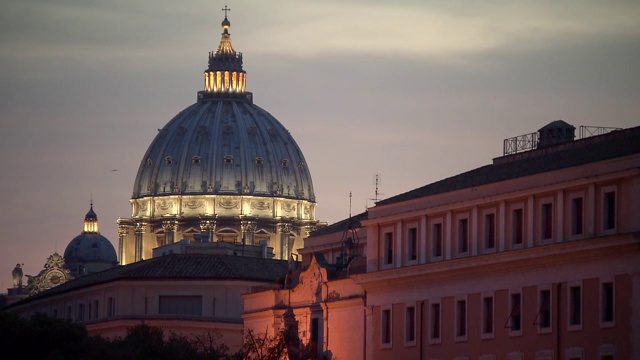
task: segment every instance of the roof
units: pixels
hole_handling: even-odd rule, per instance
[[[279,278],[283,278],[286,274],[288,269],[288,262],[284,260],[265,259],[226,255],[194,254],[172,254],[117,267],[103,271],[83,276],[15,303],[22,304],[37,299],[60,294],[70,291],[110,282],[136,280],[141,281],[150,280],[233,280],[267,282],[275,283]]]
[[[493,183],[562,169],[634,154],[640,153],[640,126],[628,129],[621,130],[602,135],[582,139],[521,153],[506,156],[494,159],[494,163],[430,184],[378,202],[375,205],[386,205],[404,201]]]
[[[252,103],[252,95],[245,91],[246,72],[242,68],[242,55],[233,49],[228,31],[230,24],[225,16],[221,41],[217,51],[209,53],[209,66],[205,73],[205,91],[198,92],[198,101],[180,112],[162,128],[158,132],[141,161],[133,188],[132,199],[167,196],[188,195],[204,197],[211,195],[278,197],[316,202],[310,171],[301,150],[288,130],[273,115]]]
[[[133,190],[133,198],[185,195],[203,196],[214,195],[244,195],[286,198],[315,201],[311,175],[303,153],[288,130],[271,114],[251,102],[239,100],[215,98],[193,104],[179,113],[158,132],[140,163]]]
[[[362,220],[366,220],[368,217],[368,213],[366,210],[365,212],[355,215],[351,217],[332,224],[318,229],[318,230],[312,232],[309,236],[316,236],[329,234],[339,232],[345,232],[348,228],[357,229],[362,227],[361,222]]]

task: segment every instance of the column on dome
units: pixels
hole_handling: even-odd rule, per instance
[[[242,220],[241,225],[243,245],[252,245],[250,246],[256,245],[255,240],[255,232],[257,228],[257,222],[252,220]]]
[[[119,240],[118,253],[118,260],[121,265],[125,265],[128,259],[125,259],[125,255],[126,253],[125,249],[126,245],[126,239],[128,234],[131,227],[130,225],[122,224],[118,223],[118,236]]]
[[[214,242],[214,238],[216,226],[216,221],[214,220],[204,220],[204,219],[200,221],[201,237],[201,241],[204,242]]]
[[[276,258],[286,260],[290,257],[291,249],[290,233],[293,229],[293,225],[288,222],[281,222],[277,224],[277,243],[275,247],[276,254]]]
[[[146,228],[146,223],[141,222],[137,222],[134,229],[135,237],[135,262],[143,260],[143,239]]]
[[[175,220],[167,220],[162,222],[162,226],[164,233],[164,244],[162,245],[167,245],[171,244],[175,242],[175,232],[177,227],[176,224]]]

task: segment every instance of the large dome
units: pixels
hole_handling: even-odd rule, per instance
[[[223,98],[203,99],[183,110],[161,129],[149,147],[140,165],[133,191],[133,199],[150,196],[210,194],[268,196],[279,196],[296,199],[315,201],[311,176],[301,151],[292,136],[278,120],[246,98],[229,97]]]
[[[132,218],[118,220],[120,251],[118,255],[122,265],[165,253],[193,251],[197,248],[209,251],[227,249],[234,254],[270,256],[286,260],[303,246],[302,242],[315,227],[315,197],[310,172],[301,150],[287,129],[273,116],[253,103],[253,95],[246,90],[247,73],[243,70],[242,54],[235,51],[232,45],[229,30],[231,25],[226,16],[221,25],[223,30],[217,50],[209,52],[208,67],[204,72],[204,90],[197,92],[197,102],[182,111],[160,129],[140,162],[131,198]],[[181,247],[185,239],[191,247]]]

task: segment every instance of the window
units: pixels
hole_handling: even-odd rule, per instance
[[[547,203],[542,205],[541,210],[541,237],[544,241],[552,238],[553,228],[553,211],[551,203]]]
[[[609,326],[613,325],[615,317],[614,308],[614,285],[613,281],[607,281],[601,282],[600,297],[601,309],[600,314],[600,318],[601,326]]]
[[[582,289],[580,285],[570,285],[568,291],[569,291],[568,298],[568,303],[569,307],[568,312],[569,330],[576,330],[581,329],[582,321]]]
[[[508,326],[510,330],[510,335],[521,335],[522,327],[522,298],[521,293],[511,293],[510,298],[510,314],[508,320]]]
[[[483,338],[488,337],[485,335],[493,335],[494,331],[494,300],[493,296],[486,296],[482,298],[482,332]]]
[[[597,359],[600,360],[615,360],[616,358],[616,345],[611,343],[605,343],[598,346],[598,355]]]
[[[524,235],[524,226],[523,209],[514,209],[512,215],[512,243],[515,245],[520,245],[523,243]]]
[[[614,191],[604,192],[603,201],[603,226],[604,230],[612,230],[616,228],[616,195]]]
[[[583,217],[584,219],[583,212],[584,212],[583,207],[583,198],[580,197],[572,199],[571,206],[571,235],[575,236],[583,234]]]
[[[96,319],[99,317],[99,301],[97,300],[94,301],[93,312],[93,318]]]
[[[538,298],[539,305],[539,309],[536,321],[540,332],[544,332],[551,331],[551,289],[543,289],[539,291],[539,300]]]
[[[115,301],[113,297],[109,297],[107,300],[107,316],[110,317],[115,316]]]
[[[392,327],[391,318],[391,309],[387,308],[382,310],[381,315],[381,342],[384,346],[385,344],[389,346],[391,345],[391,325]]]
[[[170,314],[179,315],[198,316],[202,316],[202,296],[161,296],[159,298],[159,314]]]
[[[462,340],[466,340],[467,330],[466,332],[467,326],[467,304],[465,299],[456,300],[456,324],[455,329],[456,340],[458,341]]]
[[[196,155],[192,157],[192,163],[196,165],[199,165],[201,162],[201,157]]]
[[[495,244],[496,235],[495,233],[496,229],[495,218],[495,214],[488,214],[485,216],[484,239],[485,237],[485,249],[495,249]]]
[[[227,165],[232,165],[234,160],[233,156],[229,155],[226,155],[224,158],[224,164]]]
[[[384,264],[388,265],[393,264],[393,233],[389,232],[385,232],[383,240],[384,244],[383,254],[384,258]]]
[[[565,349],[565,356],[564,358],[568,360],[583,360],[584,358],[584,348],[580,347],[574,347],[570,348]]]
[[[430,314],[429,335],[430,343],[439,343],[441,335],[440,336],[441,330],[441,305],[439,301],[437,302],[431,302],[430,307]]]
[[[469,238],[468,218],[458,220],[458,252],[459,254],[468,252],[469,242]]]
[[[174,161],[173,157],[172,156],[169,156],[165,157],[166,164],[168,165],[172,165]]]
[[[405,345],[415,345],[416,338],[415,317],[416,313],[415,309],[416,309],[414,305],[408,305],[405,309]]]
[[[408,248],[408,252],[407,257],[408,255],[408,261],[417,261],[418,245],[417,232],[417,228],[410,228],[408,231],[408,245],[407,243]]]
[[[85,308],[84,304],[78,304],[77,307],[77,312],[76,321],[83,321],[85,317]]]
[[[319,338],[319,318],[315,317],[313,317],[311,322],[310,337],[310,341],[313,343],[317,343]]]
[[[438,223],[433,225],[433,234],[432,238],[433,242],[433,251],[434,257],[441,257],[443,254],[443,240],[442,227],[442,223]]]

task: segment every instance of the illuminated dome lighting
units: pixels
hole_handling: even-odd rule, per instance
[[[226,16],[222,23],[222,37],[216,50],[209,53],[208,67],[204,72],[204,90],[198,92],[196,103],[181,111],[159,131],[140,163],[132,194],[132,219],[119,219],[120,231],[120,259],[123,264],[150,258],[154,248],[171,245],[185,238],[192,243],[224,243],[271,247],[276,257],[286,259],[303,245],[302,241],[315,226],[315,197],[310,173],[302,152],[289,132],[275,117],[253,103],[252,93],[246,91],[246,73],[243,69],[242,54],[234,50],[229,33],[230,23]]]
[[[70,271],[72,276],[76,277],[107,269],[117,265],[118,261],[115,249],[109,240],[98,232],[98,221],[97,216],[93,209],[93,203],[85,217],[83,232],[77,236],[69,243],[64,252],[64,259],[67,267]]]

